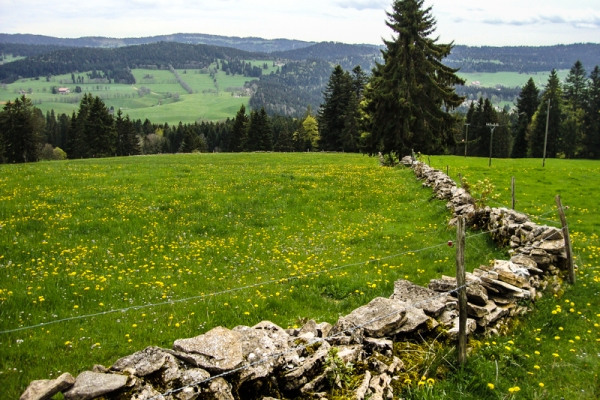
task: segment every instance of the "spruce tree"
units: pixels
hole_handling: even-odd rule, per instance
[[[564,96],[566,101],[572,108],[574,110],[580,109],[585,107],[586,92],[587,86],[587,81],[586,72],[581,62],[578,59],[572,67],[565,81],[564,88]]]
[[[584,117],[585,125],[584,147],[583,154],[585,157],[595,159],[600,159],[600,68],[596,65],[590,75],[587,90],[586,112]]]
[[[533,117],[528,138],[528,155],[535,158],[542,158],[544,151],[545,134],[548,111],[548,101],[550,101],[550,114],[549,118],[546,157],[551,158],[556,157],[559,151],[559,144],[562,136],[563,108],[563,94],[559,78],[554,68],[550,75],[544,92],[537,110]]]
[[[454,87],[465,82],[456,75],[457,70],[443,65],[442,60],[450,54],[453,44],[437,44],[438,39],[429,37],[435,32],[435,20],[431,13],[431,7],[424,8],[424,0],[395,0],[392,4],[392,13],[387,13],[388,19],[386,23],[397,35],[390,40],[384,40],[386,49],[382,51],[384,64],[377,63],[369,83],[365,89],[364,126],[366,133],[363,139],[364,149],[370,154],[382,153],[399,157],[410,153],[411,148],[423,152],[440,152],[453,140],[448,133],[456,118],[449,111],[461,104],[464,99],[456,94]]]
[[[233,152],[239,152],[243,150],[243,146],[245,141],[246,131],[246,126],[248,122],[248,117],[246,114],[246,110],[244,105],[242,104],[239,110],[236,115],[232,128],[229,146],[229,150]]]
[[[42,142],[42,138],[45,122],[44,116],[38,109],[34,107],[32,101],[24,96],[18,98],[13,102],[9,101],[4,105],[3,110],[0,114],[0,150],[4,150],[4,156],[0,155],[7,163],[20,163],[37,161]]]
[[[356,90],[353,84],[350,74],[338,64],[333,70],[323,94],[324,101],[319,110],[318,117],[320,136],[319,149],[327,151],[342,151],[342,136],[346,121],[346,115],[351,93]]]
[[[533,117],[539,105],[539,90],[536,86],[532,78],[531,77],[522,89],[517,100],[517,110],[518,118],[514,132],[514,142],[511,157],[516,158],[522,158],[527,157],[527,133]]]

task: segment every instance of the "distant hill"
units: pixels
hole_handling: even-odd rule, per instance
[[[489,47],[491,46],[474,47],[458,45],[454,47],[450,56],[444,60],[444,64],[457,68],[461,67],[461,72],[499,72],[503,71],[528,73],[533,72],[547,72],[553,69],[570,69],[576,61],[580,60],[587,69],[591,71],[595,65],[600,65],[600,44],[587,43],[585,44],[576,44],[533,47],[529,46]]]
[[[232,60],[266,58],[263,53],[252,53],[232,48],[206,45],[192,45],[177,43],[160,42],[151,44],[122,47],[109,49],[99,48],[73,47],[33,56],[5,64],[0,66],[0,81],[7,83],[12,82],[20,77],[38,77],[96,70],[105,72],[139,68],[168,69],[169,64],[176,68],[194,68],[199,69],[207,67],[218,59]]]
[[[72,47],[103,47],[107,48],[156,43],[161,42],[172,42],[190,44],[203,44],[224,47],[228,47],[251,52],[261,52],[265,53],[290,50],[311,46],[316,43],[289,39],[266,39],[255,37],[234,37],[192,33],[183,33],[137,38],[118,38],[96,37],[68,38],[59,38],[48,36],[25,34],[6,34],[0,33],[0,43]]]

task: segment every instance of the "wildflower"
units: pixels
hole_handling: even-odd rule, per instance
[[[545,385],[543,384],[545,383],[540,382],[539,385],[542,389]]]
[[[510,393],[514,393],[520,391],[520,388],[517,386],[513,387],[512,387],[508,389]]]
[[[428,378],[427,380],[427,384],[429,385],[433,385],[435,382],[436,381],[432,378]]]
[[[490,390],[493,390],[495,387],[496,386],[492,383],[488,383],[487,385]]]
[[[534,365],[534,369],[539,370],[540,368],[540,366],[538,365]]]

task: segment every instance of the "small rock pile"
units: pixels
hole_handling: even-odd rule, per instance
[[[458,335],[458,305],[455,292],[457,285],[455,277],[444,277],[430,281],[427,289],[405,280],[396,280],[391,298],[380,297],[340,318],[335,325],[309,321],[300,329],[283,329],[270,321],[264,321],[252,327],[238,326],[232,329],[218,327],[193,338],[175,340],[171,349],[150,347],[120,359],[108,368],[98,365],[74,378],[67,373],[54,380],[33,381],[22,395],[21,400],[45,400],[62,391],[66,400],[130,400],[261,399],[305,397],[326,398],[325,389],[341,385],[344,369],[359,364],[363,366],[364,376],[355,394],[356,399],[384,400],[394,398],[393,384],[404,369],[404,362],[393,354],[394,342],[411,339],[422,340],[430,331],[454,341]],[[468,334],[479,331],[489,334],[506,332],[508,318],[526,313],[529,309],[523,300],[535,301],[549,284],[556,293],[560,288],[559,269],[565,266],[565,250],[562,230],[533,223],[524,215],[508,209],[476,208],[471,196],[440,171],[408,158],[401,161],[413,168],[418,177],[424,179],[423,185],[432,187],[437,198],[448,200],[448,206],[453,212],[453,221],[461,216],[490,230],[497,241],[510,246],[513,255],[509,261],[495,261],[493,266],[482,266],[467,274]]]

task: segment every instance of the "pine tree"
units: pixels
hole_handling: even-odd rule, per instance
[[[542,158],[544,151],[545,134],[548,111],[548,101],[550,101],[550,114],[548,128],[547,147],[546,157],[551,158],[556,157],[559,151],[559,145],[562,134],[563,109],[562,90],[556,70],[552,70],[549,79],[537,110],[533,117],[528,138],[528,155],[535,158]]]
[[[246,132],[247,139],[244,146],[244,151],[272,151],[272,132],[268,117],[263,107],[260,111],[252,111],[247,126],[247,134]]]
[[[515,137],[511,157],[516,158],[522,158],[527,157],[527,133],[533,117],[539,105],[539,90],[536,86],[532,78],[531,77],[522,89],[517,100],[517,108],[518,120],[515,127]]]
[[[115,120],[115,129],[117,137],[116,155],[121,156],[138,155],[140,152],[139,141],[133,124],[128,115],[124,119],[122,116],[122,111],[118,110],[116,119]]]
[[[453,44],[440,44],[429,36],[435,31],[435,20],[431,13],[431,7],[424,8],[424,0],[395,0],[392,4],[392,12],[387,14],[388,18],[387,25],[398,35],[391,40],[383,40],[387,50],[382,51],[384,64],[376,64],[364,94],[366,102],[364,109],[366,116],[364,123],[365,136],[362,141],[368,154],[375,154],[380,151],[384,154],[392,154],[399,157],[409,153],[412,148],[424,152],[438,152],[444,149],[452,140],[448,132],[456,119],[449,111],[462,103],[464,99],[456,94],[454,87],[458,84],[465,84],[463,80],[456,75],[457,70],[443,65],[442,60],[450,54]]]
[[[327,151],[342,151],[342,136],[346,121],[346,115],[351,93],[356,90],[353,84],[350,74],[338,64],[333,70],[323,94],[324,101],[319,110],[318,117],[320,136],[319,149]]]
[[[243,151],[243,147],[246,140],[246,126],[249,120],[246,114],[246,110],[244,105],[242,104],[240,108],[235,117],[233,125],[230,139],[229,150],[233,152],[238,152]]]
[[[584,147],[583,154],[586,157],[594,159],[600,159],[600,69],[597,65],[591,73],[587,88],[586,112],[584,117],[585,125]]]
[[[570,104],[573,110],[584,108],[585,105],[587,82],[586,72],[581,62],[577,60],[571,69],[565,81],[564,88],[564,96],[567,104]]]
[[[0,159],[4,158],[6,162],[15,163],[33,162],[38,160],[39,150],[42,144],[43,134],[45,119],[40,110],[34,107],[30,99],[23,96],[13,102],[9,101],[4,105],[3,110],[0,114],[0,150],[4,150],[4,155],[0,154]]]

